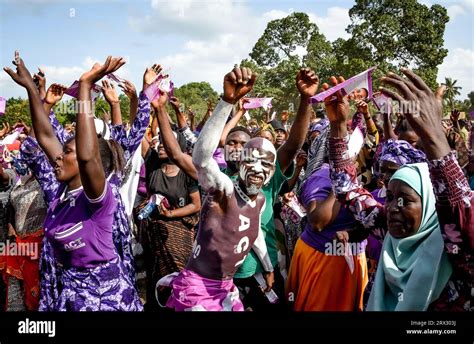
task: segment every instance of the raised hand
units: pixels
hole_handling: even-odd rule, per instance
[[[109,55],[103,65],[98,64],[100,63],[95,63],[91,69],[91,70],[82,74],[79,80],[82,83],[90,84],[91,85],[103,78],[106,75],[114,72],[126,63],[124,59],[120,57],[114,58]]]
[[[9,128],[8,123],[7,121],[5,126],[5,124],[2,124],[2,129],[0,131],[0,138],[2,138],[9,132]]]
[[[45,103],[46,103],[53,106],[59,102],[62,98],[64,94],[68,87],[65,86],[60,84],[54,83],[55,84],[51,84],[46,93],[46,95],[44,99]]]
[[[180,108],[181,104],[178,98],[176,97],[171,97],[170,100],[170,104],[173,109],[176,113],[180,113],[181,112]]]
[[[429,159],[437,159],[444,156],[449,153],[450,149],[446,139],[441,121],[443,105],[443,96],[446,89],[444,85],[439,87],[435,93],[431,90],[421,78],[409,69],[401,68],[402,71],[406,78],[400,76],[394,73],[388,73],[381,81],[396,88],[398,92],[392,91],[386,88],[381,87],[381,92],[399,102],[399,110],[405,117],[423,142],[425,151]]]
[[[450,118],[453,122],[458,121],[460,114],[459,110],[455,109],[454,108],[451,112]]]
[[[234,104],[252,90],[258,74],[252,72],[248,67],[236,67],[224,77],[224,91],[223,100],[229,103]]]
[[[106,80],[102,80],[102,92],[106,101],[111,105],[120,103],[119,102],[119,98],[114,86],[109,82]]]
[[[146,69],[146,70],[143,77],[143,90],[144,90],[151,84],[152,84],[159,75],[161,73],[162,69],[161,65],[157,64],[155,64],[151,67]]]
[[[315,95],[318,89],[319,79],[315,72],[308,68],[302,68],[298,73],[296,77],[296,85],[300,94],[304,98],[309,98]]]
[[[168,101],[168,94],[165,92],[160,92],[160,95],[154,99],[151,103],[154,109],[157,109],[166,105]]]
[[[36,89],[36,85],[33,80],[30,73],[26,67],[22,59],[21,59],[18,51],[15,51],[15,58],[12,62],[16,67],[16,72],[7,67],[4,67],[4,71],[18,84],[30,90],[32,89]]]
[[[21,128],[22,126],[23,128],[23,132],[27,135],[28,135],[31,129],[31,127],[26,124],[22,118],[19,122]]]
[[[207,112],[211,112],[212,113],[214,109],[214,104],[213,106],[212,100],[209,99],[207,102]]]
[[[357,108],[357,111],[363,114],[368,114],[368,104],[363,100],[356,100],[355,104]]]
[[[35,83],[36,84],[41,98],[44,99],[46,96],[46,81],[45,74],[42,69],[41,70],[38,66],[38,73],[36,73],[33,77],[33,79]]]
[[[324,100],[327,116],[330,122],[345,123],[349,115],[349,104],[346,95],[344,98],[339,90],[335,95],[331,95]],[[330,81],[334,87],[340,82],[341,83],[345,81],[341,75],[338,79],[331,75]],[[329,89],[329,85],[325,82],[322,86],[323,90]]]
[[[102,118],[106,123],[110,123],[111,119],[111,116],[109,112],[105,110],[101,110],[104,112],[102,114]]]
[[[130,99],[132,99],[137,98],[137,94],[135,86],[129,81],[125,79],[124,83],[118,84],[118,85],[122,90],[126,96]]]
[[[195,116],[195,115],[194,111],[190,108],[187,109],[188,115],[189,120],[192,120]]]
[[[242,114],[245,112],[244,105],[245,104],[249,102],[248,98],[241,98],[238,103],[237,109],[237,113]]]

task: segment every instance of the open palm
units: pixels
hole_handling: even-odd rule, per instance
[[[114,72],[126,63],[124,59],[120,57],[115,58],[108,56],[104,64],[95,63],[90,71],[86,72],[81,76],[79,80],[83,82],[91,83],[92,84],[98,81],[106,75]]]

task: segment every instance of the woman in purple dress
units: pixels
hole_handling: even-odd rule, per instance
[[[73,311],[139,311],[143,308],[133,283],[115,249],[112,234],[112,225],[117,206],[111,185],[105,176],[120,172],[123,166],[121,148],[116,142],[97,137],[92,114],[91,86],[104,76],[115,71],[125,63],[121,58],[108,58],[103,65],[95,64],[91,70],[83,74],[79,81],[79,111],[76,122],[76,135],[63,145],[58,140],[45,112],[34,82],[17,52],[13,64],[17,67],[16,73],[8,68],[4,69],[16,83],[26,88],[28,93],[33,124],[38,142],[52,164],[57,181],[62,183],[50,205],[44,226],[46,245],[51,247],[56,265],[59,269],[60,290],[56,290],[57,297],[54,304],[44,308],[40,304],[40,310]]]

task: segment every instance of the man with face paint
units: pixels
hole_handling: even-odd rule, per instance
[[[247,68],[236,67],[224,77],[224,94],[211,117],[204,127],[194,149],[193,162],[197,170],[199,183],[207,194],[202,207],[200,224],[192,255],[185,269],[176,276],[168,276],[159,281],[158,286],[169,285],[174,289],[166,305],[178,311],[193,310],[220,311],[243,311],[243,306],[239,298],[239,292],[232,279],[235,273],[251,249],[256,253],[265,269],[265,280],[269,291],[273,285],[273,267],[267,251],[263,234],[260,228],[260,215],[265,206],[265,198],[259,190],[271,179],[274,172],[276,157],[276,152],[271,143],[261,138],[255,138],[247,142],[243,148],[238,180],[233,182],[228,176],[220,171],[217,163],[213,158],[213,154],[218,145],[221,133],[234,104],[252,89],[257,75]]]
[[[280,252],[285,253],[278,247],[285,246],[284,240],[275,227],[275,218],[274,205],[278,199],[278,195],[282,187],[292,176],[294,171],[293,160],[303,145],[307,134],[310,121],[312,108],[308,100],[317,92],[319,81],[318,76],[308,68],[303,68],[298,72],[295,83],[300,95],[300,103],[293,123],[284,143],[278,148],[274,174],[270,181],[261,189],[265,197],[267,206],[264,210],[261,217],[261,228],[265,234],[265,240],[271,261],[275,270],[275,282],[273,290],[281,301],[274,303],[275,299],[267,298],[265,293],[262,293],[260,284],[257,279],[264,269],[252,250],[235,275],[234,282],[239,288],[243,302],[246,308],[250,308],[256,311],[278,308],[283,305],[284,289],[284,273],[279,272],[287,266],[279,266],[278,256]]]

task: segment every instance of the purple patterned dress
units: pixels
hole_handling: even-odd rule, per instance
[[[135,273],[131,248],[131,230],[119,192],[122,176],[113,175],[109,177],[114,196],[117,201],[117,210],[114,214],[114,220],[112,226],[112,235],[118,257],[105,264],[99,266],[92,270],[88,281],[82,278],[85,272],[72,268],[66,270],[57,266],[50,241],[45,238],[40,261],[40,268],[42,275],[41,284],[40,311],[91,310],[118,310],[141,311],[143,308],[134,285]],[[25,162],[34,174],[42,187],[46,203],[50,205],[60,194],[60,185],[57,181],[50,163],[34,138],[28,137],[23,143],[21,149],[21,160]],[[128,137],[124,130],[111,131],[118,134],[114,139],[121,144],[124,149],[126,160],[137,149],[141,141],[149,121],[150,109],[150,104],[144,93],[140,94],[138,112]],[[70,303],[71,293],[65,291],[74,289],[75,278],[82,281],[87,287],[77,293],[77,297],[89,300],[85,305]],[[52,111],[49,116],[57,137],[62,144],[68,140],[70,136],[58,122]],[[116,289],[117,283],[113,284],[111,280],[117,282],[117,278],[122,279],[122,286],[125,293],[122,303],[118,303],[113,307],[117,300]],[[59,291],[59,285],[71,287]],[[107,286],[116,290],[110,293],[107,290]],[[99,288],[97,287],[98,283],[104,284]],[[100,276],[109,276],[105,280]],[[123,287],[128,285],[132,288]],[[111,302],[105,301],[110,298]]]

